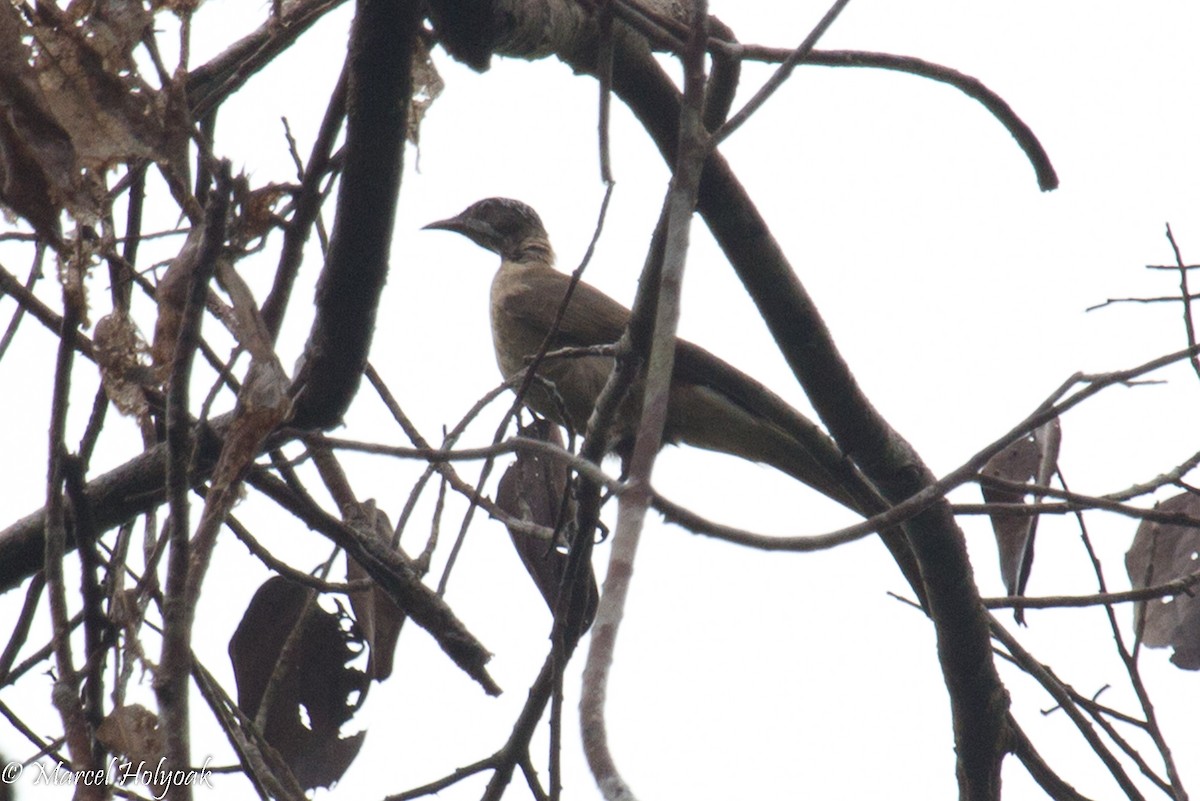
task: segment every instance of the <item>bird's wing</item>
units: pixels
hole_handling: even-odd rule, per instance
[[[724,396],[754,416],[768,420],[786,431],[799,441],[805,441],[818,427],[802,415],[781,398],[759,382],[708,351],[688,341],[679,340],[677,347],[674,374],[677,381],[705,386]]]
[[[857,509],[860,505],[846,485],[856,480],[849,473],[849,464],[832,440],[822,429],[762,384],[699,346],[681,340],[677,345],[674,377],[676,385],[703,387],[709,395],[742,410],[745,415],[726,415],[728,429],[737,420],[758,421],[742,431],[701,429],[699,436],[713,438],[717,450],[729,450],[744,457],[768,462],[844,504]],[[725,443],[723,438],[731,438],[733,442]],[[687,441],[689,432],[681,432]]]
[[[676,352],[674,381],[700,385],[741,408],[749,414],[785,432],[793,442],[793,449],[787,458],[766,459],[770,463],[866,517],[887,509],[887,503],[875,488],[842,452],[826,432],[760,383],[703,349],[687,341],[679,341]],[[924,605],[920,572],[904,532],[898,525],[878,532]],[[738,448],[718,447],[737,453]]]
[[[619,303],[588,284],[581,282],[574,289],[567,309],[559,326],[558,342],[562,345],[588,346],[614,343],[619,339],[629,319],[629,311]],[[507,293],[500,301],[501,311],[507,315],[525,322],[537,330],[548,331],[556,317],[570,282],[568,275],[548,267],[543,270],[525,272],[519,277],[524,289],[519,292]]]
[[[702,348],[684,340],[678,340],[674,373],[676,381],[708,387],[754,416],[768,420],[801,442],[809,441],[820,429],[759,382]],[[581,282],[576,286],[559,328],[558,346],[587,346],[614,343],[620,338],[631,315],[628,309],[591,285]],[[503,314],[520,320],[538,331],[547,332],[555,319],[570,281],[569,276],[550,267],[536,270],[524,271],[519,275],[522,291],[505,293],[500,303]]]
[[[755,417],[762,418],[781,428],[799,442],[811,441],[815,436],[828,441],[819,428],[759,382],[702,348],[684,340],[678,341],[674,374],[676,381],[708,387]],[[624,306],[590,285],[581,282],[576,286],[559,328],[557,346],[586,346],[615,343],[622,334],[631,314]],[[521,321],[541,332],[548,331],[555,319],[570,281],[569,276],[550,267],[543,269],[525,271],[520,274],[521,291],[505,293],[500,301],[503,314]]]

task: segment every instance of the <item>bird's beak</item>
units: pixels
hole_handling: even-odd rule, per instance
[[[465,233],[466,227],[463,221],[458,216],[429,223],[423,226],[421,230],[446,230],[461,233]]]
[[[471,215],[468,210],[453,217],[433,222],[423,226],[423,230],[445,230],[460,234],[479,246],[496,253],[500,252],[496,244],[498,235],[491,225]]]

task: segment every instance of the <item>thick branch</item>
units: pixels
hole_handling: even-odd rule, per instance
[[[891,502],[902,500],[936,480],[908,445],[872,407],[841,357],[822,318],[754,206],[720,153],[714,153],[707,162],[700,190],[699,210],[754,300],[770,330],[820,416],[844,452],[851,456]],[[1007,697],[992,661],[988,629],[963,539],[946,504],[942,501],[906,523],[911,549],[919,563],[923,586],[938,635],[939,656],[952,701],[962,798],[998,798],[1000,764],[1005,746]],[[630,105],[668,159],[672,157],[677,99],[673,86],[651,58],[632,52],[616,59],[615,90]]]
[[[249,79],[289,47],[305,32],[329,11],[343,4],[346,0],[298,0],[286,4],[281,17],[268,19],[255,31],[235,43],[218,56],[189,73],[186,84],[188,97],[193,117],[198,118],[205,116],[243,86]]]
[[[345,160],[328,256],[317,287],[315,318],[297,380],[299,390],[294,423],[297,427],[327,428],[337,425],[357,390],[366,363],[380,297],[387,273],[396,202],[401,178],[404,143],[412,86],[412,49],[419,26],[423,4],[414,0],[396,3],[379,0],[360,0],[351,37],[347,76],[347,111]]]

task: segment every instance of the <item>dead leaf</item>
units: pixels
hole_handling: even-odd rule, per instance
[[[394,653],[405,615],[386,592],[374,585],[369,589],[349,593],[349,599],[356,621],[369,648],[368,676],[378,681],[386,680],[393,671]],[[348,525],[365,530],[372,530],[379,541],[391,543],[392,528],[387,516],[383,511],[377,509],[373,500],[368,500],[357,506],[343,509],[343,517]],[[347,580],[352,581],[369,577],[368,573],[355,558],[347,554]]]
[[[289,188],[283,184],[273,183],[254,189],[250,188],[248,180],[245,176],[239,176],[235,183],[236,216],[232,224],[231,242],[238,247],[245,247],[255,240],[263,237],[273,228],[282,224],[281,218],[275,213],[275,207],[280,199],[288,194]]]
[[[88,45],[102,59],[105,70],[119,73],[137,68],[131,56],[133,50],[153,26],[153,17],[140,0],[89,0],[85,3],[72,3],[66,13],[78,23],[82,23],[86,28]]]
[[[10,3],[0,4],[0,202],[28,221],[38,234],[57,241],[60,230],[58,219],[60,210],[76,196],[76,164],[75,151],[69,135],[50,112],[32,66],[32,53],[22,38],[28,27],[18,9]]]
[[[442,92],[445,85],[430,55],[428,48],[423,39],[417,38],[413,52],[412,63],[412,80],[413,88],[407,120],[406,138],[414,145],[419,145],[420,127],[426,113]]]
[[[512,517],[553,529],[558,527],[564,494],[568,492],[568,470],[564,462],[523,450],[499,481],[496,504]],[[567,566],[568,554],[553,543],[510,527],[509,532],[513,545],[551,612],[555,611]],[[531,425],[521,427],[519,435],[543,440],[562,447],[563,442],[557,426],[547,420],[536,420]],[[582,615],[580,634],[590,626],[598,601],[598,591],[594,574],[589,568],[585,591],[587,595]],[[566,520],[573,520],[573,506],[568,505]]]
[[[121,413],[144,423],[148,421],[150,409],[145,392],[146,386],[154,383],[153,373],[147,362],[148,347],[135,326],[126,313],[118,310],[102,318],[96,323],[93,335],[94,351],[100,369],[102,385],[108,398]]]
[[[155,714],[141,705],[133,704],[114,709],[101,723],[96,732],[97,739],[108,749],[134,765],[157,765],[165,752],[162,732]],[[151,783],[149,787],[155,796],[161,796],[166,789],[162,784]]]
[[[178,255],[171,262],[155,288],[155,299],[158,311],[151,353],[159,382],[163,382],[169,374],[186,304],[192,274],[196,267],[203,230],[197,227],[190,231]]]
[[[289,418],[292,412],[292,400],[288,392],[291,383],[277,358],[252,360],[239,392],[233,420],[225,437],[211,480],[210,493],[231,491],[240,482],[246,471],[261,452],[264,440]]]
[[[96,732],[97,739],[109,750],[127,758],[133,763],[144,762],[148,764],[157,764],[164,752],[163,734],[155,714],[139,704],[132,704],[116,708],[104,718]]]
[[[275,575],[258,589],[229,643],[229,651],[238,690],[238,705],[248,717],[255,718],[270,684],[274,683],[263,735],[287,763],[300,785],[306,789],[329,786],[343,775],[360,750],[365,731],[343,738],[339,729],[350,720],[357,705],[350,702],[351,695],[364,696],[370,685],[366,675],[349,665],[362,644],[342,627],[340,617],[309,601],[310,590],[283,577]],[[282,653],[296,625],[299,629],[288,654]]]
[[[1147,520],[1141,523],[1125,559],[1132,588],[1139,589],[1159,585],[1196,573],[1200,568],[1200,529],[1186,525],[1158,523]],[[1200,598],[1182,593],[1174,598],[1134,603],[1134,621],[1142,625],[1141,642],[1148,647],[1174,647],[1171,661],[1179,667],[1190,670],[1200,670]],[[1167,499],[1154,507],[1159,511],[1183,514],[1200,521],[1200,495],[1184,493]]]
[[[1048,485],[1056,470],[1061,437],[1060,422],[1055,418],[993,457],[981,471],[982,475],[1014,483],[1031,484],[1035,487]],[[998,547],[1001,572],[1007,594],[1011,596],[1023,596],[1032,567],[1037,521],[1037,515],[1015,515],[998,512],[990,516]],[[981,487],[985,503],[1020,504],[1032,492],[1034,504],[1041,498],[1035,491],[1018,491],[983,483]],[[1024,623],[1024,610],[1018,607],[1013,612],[1018,623]]]
[[[163,101],[160,93],[140,79],[130,52],[142,35],[138,25],[145,27],[151,23],[150,15],[139,16],[131,3],[97,3],[98,8],[126,7],[126,11],[109,17],[95,11],[75,25],[51,18],[53,12],[41,5],[39,21],[28,28],[34,43],[34,70],[49,110],[61,126],[70,133],[80,167],[104,170],[116,163],[136,159],[167,161]]]
[[[265,361],[278,361],[270,331],[263,320],[252,291],[241,277],[230,259],[223,257],[217,260],[215,274],[218,284],[229,297],[231,304],[221,318],[225,324],[254,359]]]
[[[188,114],[172,81],[159,91],[141,78],[131,53],[154,23],[140,0],[96,0],[73,5],[66,13],[53,4],[39,2],[27,18],[13,3],[0,3],[0,202],[28,220],[41,235],[59,240],[59,215],[64,209],[84,225],[94,225],[106,206],[103,173],[117,163],[154,160],[170,175],[188,173]]]

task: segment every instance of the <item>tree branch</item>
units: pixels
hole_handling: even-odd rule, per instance
[[[413,0],[396,3],[383,0],[360,0],[350,40],[347,71],[345,164],[338,193],[336,213],[327,259],[316,289],[316,315],[296,379],[297,395],[294,423],[299,428],[328,428],[338,424],[358,388],[367,359],[382,290],[387,273],[396,206],[402,173],[404,142],[412,92],[412,51],[422,15],[423,3]]]

